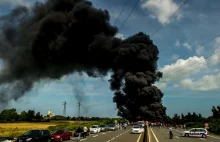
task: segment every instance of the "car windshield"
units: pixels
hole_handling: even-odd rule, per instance
[[[100,125],[100,127],[105,127],[105,125]]]
[[[115,127],[116,126],[112,124],[108,125],[111,127]]]
[[[64,132],[65,131],[61,130],[58,130],[53,133],[60,134]]]
[[[27,136],[31,135],[32,132],[30,131],[25,132],[24,134],[22,135]]]
[[[31,130],[26,132],[22,135],[24,136],[27,136],[39,134],[39,131],[37,130]]]
[[[136,125],[137,126],[133,126],[133,128],[140,128],[140,126]]]
[[[90,128],[97,128],[97,126],[93,126]]]

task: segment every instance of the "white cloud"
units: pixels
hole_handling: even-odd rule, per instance
[[[163,89],[166,88],[167,84],[165,83],[156,82],[154,85],[158,87],[159,89]]]
[[[197,45],[196,49],[196,53],[197,55],[201,55],[204,51],[204,46],[198,45]]]
[[[184,79],[180,82],[179,87],[187,89],[196,90],[202,91],[206,91],[219,90],[220,88],[220,81],[219,83],[220,77],[220,73],[217,75],[206,75],[202,77],[202,78],[195,81],[194,81],[190,78],[188,78]]]
[[[208,59],[210,64],[215,65],[217,65],[219,63],[220,59],[220,49],[218,48],[216,48],[214,52],[212,52],[210,57]]]
[[[220,61],[220,37],[217,37],[214,42],[214,52],[212,52],[210,53],[210,57],[208,58],[210,63],[210,64],[215,65],[217,65]]]
[[[157,19],[155,18],[157,17],[151,14],[148,16],[153,19]]]
[[[172,14],[179,8],[178,4],[177,4],[172,0],[147,0],[143,2],[142,5],[143,8],[146,9],[151,12],[150,17],[156,17],[158,21],[162,24],[167,21]],[[178,20],[179,20],[184,16],[179,12],[177,13],[172,17],[175,18]],[[168,23],[171,21],[166,22]]]
[[[25,0],[0,0],[0,5],[3,4],[17,5],[19,5],[30,6],[30,2],[29,2]]]
[[[179,59],[179,55],[175,54],[173,54],[171,58],[171,60],[175,60]]]
[[[215,39],[214,46],[214,47],[219,48],[220,46],[220,37],[218,37]]]
[[[117,33],[115,37],[123,39],[125,39],[124,36],[124,34],[122,34],[118,33],[118,35]]]
[[[192,46],[188,43],[186,42],[182,45],[185,47],[190,50],[192,49]]]
[[[218,70],[220,69],[214,69],[213,72],[215,72],[215,73],[220,71]]]
[[[180,46],[180,44],[179,40],[176,40],[175,46],[178,47]]]
[[[170,81],[177,81],[191,75],[192,74],[198,72],[202,69],[206,68],[206,66],[204,66],[207,62],[202,55],[201,57],[193,56],[195,57],[191,57],[185,60],[181,59],[177,60],[176,62],[169,65],[165,65],[165,66],[159,69],[162,73],[163,71],[163,79],[162,77],[161,82],[168,83]]]

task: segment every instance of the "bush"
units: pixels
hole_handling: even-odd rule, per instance
[[[220,134],[220,119],[213,119],[209,124],[209,129],[207,129],[211,132],[215,134]]]
[[[204,126],[204,124],[200,122],[189,122],[185,124],[186,126],[186,128],[203,128]]]

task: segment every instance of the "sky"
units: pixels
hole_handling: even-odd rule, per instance
[[[135,0],[128,0],[127,5],[125,0],[91,0],[95,8],[107,9],[111,17],[111,24],[117,26],[119,30],[116,36],[124,39],[140,31],[149,35],[159,50],[158,70],[163,72],[163,78],[154,84],[161,89],[164,94],[163,100],[163,104],[167,109],[167,115],[172,116],[176,113],[182,113],[195,112],[200,113],[204,116],[208,116],[212,115],[211,108],[220,104],[220,74],[219,70],[220,64],[220,21],[219,17],[220,9],[219,10],[220,0],[214,0],[210,1],[206,0],[188,0],[183,6],[184,0],[141,0],[135,8],[129,17],[128,16],[137,1]],[[35,87],[23,97],[16,102],[12,101],[9,103],[8,108],[16,108],[18,112],[31,109],[45,114],[50,110],[58,115],[63,115],[63,102],[67,101],[66,114],[69,116],[78,116],[78,109],[77,104],[81,101],[80,110],[80,116],[117,117],[116,105],[112,102],[113,93],[109,88],[108,78],[109,80],[111,73],[104,78],[89,78],[86,74],[80,75],[76,73],[62,77],[60,80],[47,80],[35,83]],[[34,2],[38,1],[42,2],[46,0],[0,0],[0,15],[6,14],[15,7],[19,5],[31,6]]]

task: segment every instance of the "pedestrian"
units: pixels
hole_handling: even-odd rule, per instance
[[[78,138],[77,141],[79,142],[81,138],[81,134],[83,133],[83,130],[80,126],[77,130],[78,134]]]
[[[88,130],[89,129],[85,126],[84,125],[83,132],[83,137],[86,138],[86,134]]]

